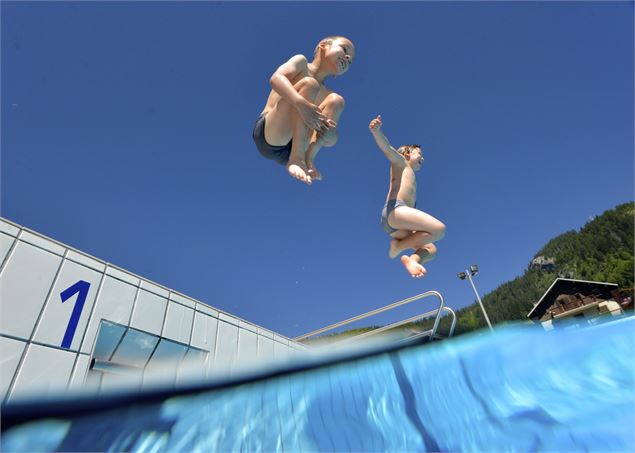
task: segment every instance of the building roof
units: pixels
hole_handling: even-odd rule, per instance
[[[611,298],[611,291],[617,289],[618,285],[614,283],[588,281],[562,278],[556,278],[552,284],[537,303],[534,306],[527,316],[529,318],[542,316],[560,294],[570,294],[581,293],[587,295],[594,291],[600,297],[607,299]]]

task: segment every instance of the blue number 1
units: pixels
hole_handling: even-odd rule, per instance
[[[79,320],[88,292],[90,287],[90,283],[82,280],[80,280],[60,293],[61,299],[63,303],[77,293],[79,293],[68,324],[61,346],[63,348],[70,349],[72,342]]]

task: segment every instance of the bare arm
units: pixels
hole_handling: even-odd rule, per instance
[[[374,119],[370,123],[369,128],[378,146],[387,158],[393,163],[403,163],[404,159],[402,155],[397,152],[394,147],[390,144],[388,140],[384,134],[381,130],[383,124],[381,118],[381,114]]]
[[[296,79],[300,75],[304,75],[308,74],[308,63],[306,59],[303,55],[296,55],[280,66],[274,73],[270,79],[270,84],[273,90],[278,94],[286,101],[296,108],[307,126],[313,129],[318,129],[322,128],[326,118],[317,106],[312,103],[299,94],[291,81]]]

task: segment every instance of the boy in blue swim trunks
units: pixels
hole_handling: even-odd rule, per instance
[[[286,166],[291,176],[309,185],[314,180],[321,180],[322,176],[315,166],[314,162],[320,148],[334,146],[338,139],[337,124],[344,107],[344,98],[324,85],[326,77],[341,75],[347,72],[355,56],[355,48],[350,40],[341,36],[329,36],[318,43],[310,63],[304,55],[296,55],[276,69],[270,80],[271,91],[263,111],[257,119],[253,132],[253,138],[257,147],[263,156]]]
[[[416,209],[416,179],[415,172],[420,169],[424,159],[419,145],[404,145],[395,151],[381,130],[382,124],[381,115],[370,122],[369,128],[378,146],[390,162],[390,188],[384,208],[382,212],[381,222],[384,229],[392,238],[389,251],[390,258],[394,258],[404,251],[410,249],[414,249],[414,253],[409,256],[405,255],[401,257],[401,262],[412,277],[417,278],[423,277],[428,271],[421,265],[435,257],[437,250],[433,242],[442,239],[445,233],[445,225],[434,217]]]

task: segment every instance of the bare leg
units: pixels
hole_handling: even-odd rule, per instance
[[[412,277],[417,278],[423,277],[427,272],[421,263],[431,260],[436,255],[436,247],[431,243],[440,239],[445,235],[445,225],[430,215],[413,208],[403,206],[393,210],[388,219],[388,223],[394,228],[398,228],[390,245],[390,256],[394,257],[406,249],[415,249],[415,253],[409,256],[402,256],[400,260]]]
[[[301,117],[292,105],[281,99],[271,111],[267,113],[265,125],[265,141],[274,146],[282,146],[292,140],[291,151],[287,168],[291,176],[310,185],[311,181],[305,161],[310,136],[312,132],[305,124]],[[306,76],[294,85],[299,94],[313,103],[319,91],[320,85],[315,79]]]
[[[397,256],[405,250],[410,249],[416,250],[422,248],[427,244],[430,244],[432,236],[428,232],[422,231],[416,231],[407,234],[405,237],[401,236],[399,237],[395,236],[390,243],[389,256],[391,259]]]
[[[336,128],[332,128],[323,134],[313,133],[311,141],[307,150],[306,160],[309,171],[309,175],[316,180],[322,180],[322,175],[314,165],[315,158],[322,147],[332,147],[337,143],[338,137]],[[336,123],[338,122],[345,105],[344,98],[336,93],[330,93],[319,106],[323,114],[328,118],[332,120]]]
[[[400,206],[390,213],[388,220],[389,225],[398,230],[417,231],[428,232],[432,238],[429,242],[433,242],[442,238],[445,233],[445,225],[437,219],[430,215],[419,210],[405,206]]]
[[[431,235],[426,232],[413,232],[402,238],[395,238],[390,241],[389,256],[392,260],[394,258],[404,251],[410,249],[416,250],[423,249],[428,250],[428,246],[430,246],[429,251],[431,253],[436,253],[436,247],[430,242]]]

